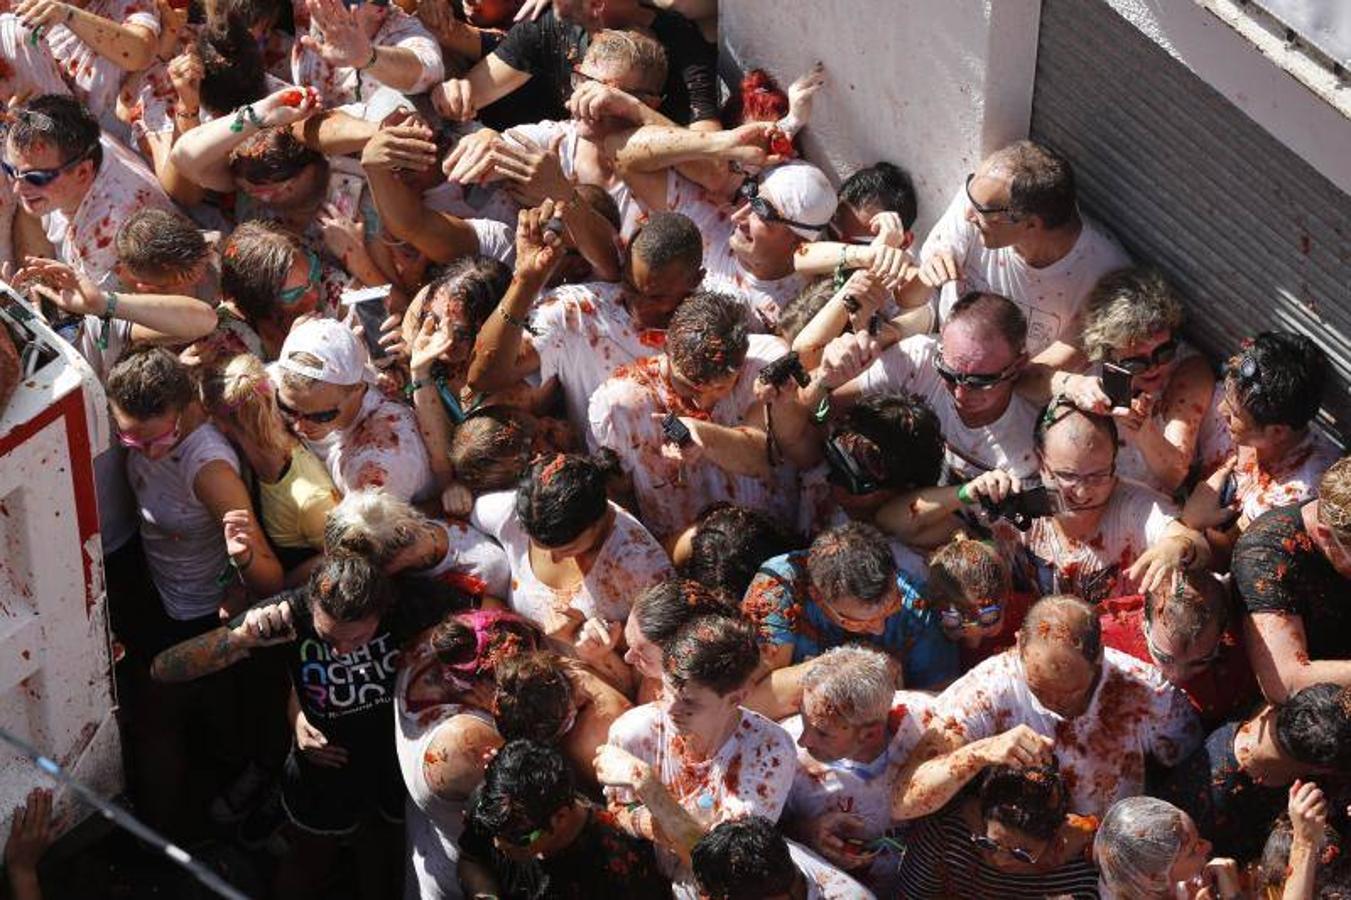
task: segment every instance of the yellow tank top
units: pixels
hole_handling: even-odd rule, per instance
[[[260,483],[261,518],[268,537],[277,547],[322,549],[326,514],[341,500],[341,495],[334,486],[326,466],[313,453],[298,444],[293,451],[290,465],[284,476],[274,484]]]

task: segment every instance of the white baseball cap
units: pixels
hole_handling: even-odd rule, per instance
[[[362,341],[346,325],[333,319],[312,318],[295,325],[287,336],[276,364],[284,369],[324,383],[346,386],[360,383],[366,380],[368,354]],[[295,353],[307,353],[320,360],[321,366],[314,366],[293,358]]]
[[[839,202],[836,192],[823,172],[810,163],[794,160],[766,170],[759,181],[759,194],[769,201],[782,218],[799,224],[784,224],[805,240],[816,240],[835,214]]]

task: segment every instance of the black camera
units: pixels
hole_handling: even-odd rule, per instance
[[[1063,507],[1059,493],[1040,484],[1036,484],[1021,491],[1007,496],[997,504],[982,497],[981,504],[991,518],[1007,520],[1021,531],[1028,531],[1035,519],[1052,516]]]
[[[774,360],[763,367],[758,376],[759,381],[774,387],[781,387],[791,377],[801,387],[806,387],[810,382],[810,378],[803,365],[797,352],[792,351]]]
[[[664,437],[666,441],[680,447],[684,447],[692,443],[692,435],[689,429],[673,411],[663,419],[661,426]]]

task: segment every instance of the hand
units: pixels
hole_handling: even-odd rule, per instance
[[[289,125],[306,118],[322,107],[322,98],[314,87],[297,88],[289,87],[277,91],[258,101],[253,104],[255,114],[265,127],[271,127]]]
[[[888,244],[879,236],[871,245],[873,260],[870,270],[888,291],[895,291],[913,278],[917,270],[907,253],[903,250]]]
[[[663,459],[681,466],[694,463],[701,459],[704,450],[703,437],[700,430],[703,424],[701,420],[690,417],[678,417],[679,421],[685,425],[689,430],[691,440],[683,445],[678,445],[666,439],[663,433],[660,452]],[[650,413],[651,418],[659,430],[667,415],[666,413]]]
[[[899,249],[905,249],[908,242],[906,229],[898,213],[884,210],[873,215],[869,222],[870,231],[877,236],[877,240],[889,246]]]
[[[889,298],[889,293],[880,280],[869,269],[858,269],[853,271],[846,282],[836,294],[842,300],[849,298],[856,302],[859,308],[849,314],[849,320],[854,331],[866,330],[866,326],[869,320]]]
[[[652,770],[650,765],[620,747],[610,744],[602,744],[597,748],[594,760],[594,766],[598,782],[604,786],[627,787],[636,791],[652,777]]]
[[[982,473],[965,484],[966,494],[978,503],[982,499],[997,505],[1010,495],[1021,492],[1020,479],[1001,469],[994,469]]]
[[[442,45],[450,43],[450,38],[463,24],[455,17],[448,0],[418,0],[416,14],[423,24]]]
[[[712,145],[719,148],[718,156],[727,161],[737,163],[753,172],[784,161],[786,157],[773,153],[771,148],[776,136],[781,138],[782,134],[773,122],[751,122],[738,127],[710,135],[718,142]]]
[[[844,838],[861,838],[865,823],[861,817],[852,813],[840,811],[831,811],[818,816],[811,825],[810,844],[825,858],[842,869],[851,870],[869,865],[877,854],[878,850],[859,851],[845,842]]]
[[[362,26],[357,20],[355,9],[349,9],[339,0],[306,0],[306,6],[310,13],[312,22],[319,32],[318,38],[308,34],[300,36],[302,46],[317,53],[325,62],[334,67],[367,67],[372,59],[372,45]]]
[[[832,340],[824,349],[821,361],[816,371],[816,379],[827,388],[833,390],[847,383],[864,371],[877,357],[881,349],[880,343],[865,331],[847,333]]]
[[[1139,433],[1142,428],[1148,427],[1153,420],[1152,414],[1155,400],[1154,395],[1142,392],[1133,397],[1128,408],[1112,408],[1111,415],[1116,419],[1119,430],[1133,436]]]
[[[816,94],[826,83],[823,63],[818,61],[808,71],[793,82],[789,87],[787,93],[789,104],[789,116],[795,119],[800,126],[805,126],[810,120],[813,101]]]
[[[190,44],[185,50],[173,58],[168,65],[168,75],[178,97],[178,109],[183,112],[200,111],[200,85],[204,75],[204,66],[195,44]]]
[[[361,163],[364,168],[387,170],[408,170],[420,172],[428,171],[436,165],[437,150],[432,131],[424,125],[410,123],[383,128],[365,144],[361,156]]]
[[[491,129],[484,128],[460,139],[444,161],[442,167],[448,181],[453,183],[468,184],[481,183],[501,177],[493,170],[491,152],[501,141],[501,135]]]
[[[101,316],[106,312],[107,302],[105,293],[88,278],[78,273],[66,263],[46,258],[27,256],[23,267],[12,277],[15,286],[24,286],[48,300],[62,310],[72,315],[86,315]]]
[[[960,280],[961,272],[952,253],[947,250],[938,250],[920,265],[919,276],[922,283],[931,288],[937,288],[950,281]]]
[[[1215,858],[1207,862],[1202,877],[1206,885],[1197,896],[1198,900],[1203,897],[1214,897],[1218,900],[1238,900],[1243,894],[1238,865],[1235,860],[1226,858]]]
[[[1053,754],[1054,741],[1050,738],[1040,734],[1025,724],[1020,724],[1011,729],[991,738],[981,753],[981,759],[988,765],[1008,765],[1026,767],[1050,765]]]
[[[366,253],[364,223],[356,217],[342,214],[332,203],[327,203],[321,209],[317,219],[324,245],[331,255],[340,260],[345,267],[350,269],[352,260]]]
[[[534,21],[538,19],[543,12],[549,8],[551,0],[524,0],[513,21],[518,22],[527,20]]]
[[[1322,790],[1314,782],[1306,782],[1296,779],[1289,789],[1288,809],[1293,831],[1293,841],[1317,849],[1322,845],[1328,814],[1328,804]]]
[[[566,205],[545,199],[536,209],[522,209],[518,214],[516,237],[516,273],[519,277],[543,284],[561,259],[564,251],[562,235],[544,227],[552,218],[562,218]]]
[[[1103,390],[1101,380],[1098,376],[1069,373],[1060,374],[1061,382],[1059,394],[1080,410],[1102,414],[1108,414],[1112,409],[1111,401]]]
[[[5,867],[12,877],[22,872],[34,876],[37,864],[56,836],[56,830],[51,818],[52,793],[50,789],[35,788],[28,793],[25,803],[14,810],[10,831],[4,850]]]
[[[241,556],[247,556],[249,561],[252,561],[257,534],[257,527],[249,510],[245,509],[237,509],[226,511],[222,517],[227,552],[232,559]],[[246,561],[243,565],[248,566]]]
[[[643,120],[643,104],[637,98],[618,88],[597,81],[585,81],[574,90],[564,105],[576,120],[598,122],[607,118],[616,118],[640,125]]]
[[[432,368],[437,361],[448,356],[454,343],[453,333],[449,319],[442,320],[439,328],[434,317],[429,315],[424,320],[413,340],[409,353],[410,369],[415,379],[425,380],[430,376]]]
[[[39,28],[46,28],[67,22],[74,8],[65,3],[54,0],[22,0],[14,8],[14,12],[20,23],[31,31],[35,31]]]
[[[393,357],[397,359],[408,359],[410,354],[411,342],[407,340],[404,318],[397,314],[392,314],[380,324],[381,335],[378,342],[385,350],[388,357]],[[361,329],[359,323],[356,328]],[[412,337],[416,337],[415,331]]]
[[[1225,482],[1231,477],[1237,465],[1237,456],[1232,456],[1203,482],[1197,484],[1187,499],[1180,518],[1188,527],[1201,531],[1208,529],[1227,528],[1240,513],[1240,504],[1237,498],[1228,506],[1221,506],[1220,501]]]
[[[574,185],[563,173],[559,156],[559,150],[564,136],[560,133],[552,139],[547,151],[541,151],[532,146],[521,145],[511,141],[498,141],[489,155],[493,171],[506,180],[505,188],[521,206],[535,206],[549,199],[559,202],[566,200],[573,193]]]
[[[296,638],[290,600],[281,600],[275,603],[250,608],[245,614],[244,620],[232,630],[233,635],[246,646],[251,647],[269,646],[290,641]]]
[[[436,111],[446,119],[459,122],[473,120],[477,114],[477,108],[474,102],[469,81],[463,78],[452,78],[433,87],[430,92],[430,97]]]
[[[596,665],[615,652],[622,636],[624,625],[622,621],[609,622],[592,616],[583,624],[574,643],[574,649],[578,657],[589,664]]]
[[[1152,592],[1159,591],[1184,570],[1183,561],[1187,557],[1192,540],[1183,534],[1166,535],[1153,546],[1145,550],[1127,570],[1127,577],[1138,582],[1140,592]]]
[[[347,764],[348,754],[344,748],[334,745],[330,745],[327,738],[321,731],[310,724],[302,711],[297,714],[295,725],[296,746],[308,760],[316,765],[331,768],[341,768]]]
[[[472,511],[475,499],[469,488],[460,482],[453,482],[442,491],[441,501],[443,510],[450,517],[463,519],[468,518]]]

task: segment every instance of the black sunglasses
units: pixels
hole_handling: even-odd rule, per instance
[[[972,208],[978,213],[984,216],[1000,214],[1008,214],[1011,218],[1015,217],[1013,208],[1009,206],[999,207],[987,207],[980,204],[973,198],[970,187],[971,183],[975,177],[975,173],[969,173],[966,179],[965,186],[967,199]]]
[[[6,176],[12,179],[20,179],[35,187],[41,188],[50,184],[60,177],[67,170],[89,158],[93,151],[92,146],[71,159],[54,168],[44,169],[33,169],[21,173],[6,161],[0,160],[0,168]]]
[[[843,488],[850,494],[856,496],[868,494],[880,489],[881,485],[850,453],[845,446],[841,436],[837,435],[828,439],[824,446],[824,452],[829,471],[827,477],[827,482]]]
[[[1148,355],[1133,356],[1115,360],[1116,365],[1132,374],[1139,374],[1157,366],[1171,362],[1175,358],[1178,348],[1178,343],[1175,338],[1171,338],[1160,344]]]
[[[340,414],[340,410],[336,408],[309,413],[301,412],[290,407],[284,403],[277,396],[276,404],[283,417],[290,421],[307,421],[317,424],[324,424],[334,421]]]
[[[779,223],[798,228],[819,231],[827,227],[829,222],[820,224],[806,223],[786,218],[779,213],[767,199],[759,196],[760,183],[757,178],[747,177],[737,189],[737,195],[744,202],[749,203],[752,212],[768,224]]]
[[[994,387],[1010,378],[1019,363],[1016,361],[998,373],[959,373],[949,368],[939,356],[935,356],[933,362],[934,367],[938,375],[951,387],[962,387],[974,390],[986,390]]]
[[[1035,864],[1038,857],[1020,847],[1007,848],[988,836],[983,834],[971,833],[970,838],[971,843],[980,849],[992,852],[1003,851],[1016,860],[1026,864]]]

